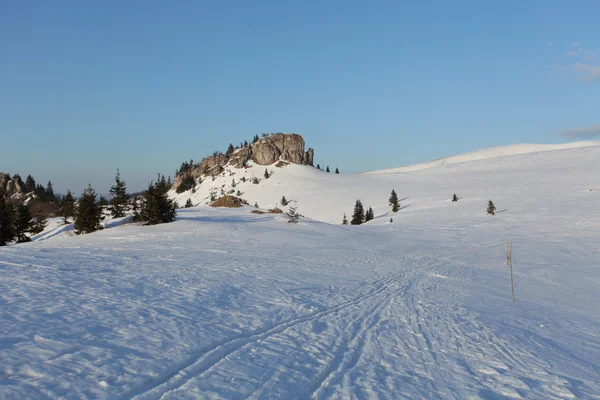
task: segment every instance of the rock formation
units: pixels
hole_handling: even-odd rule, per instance
[[[297,134],[291,134],[277,133],[275,134],[261,137],[258,141],[252,144],[236,150],[229,156],[219,153],[206,158],[189,170],[175,177],[173,189],[176,189],[183,180],[186,175],[192,176],[195,180],[203,176],[216,176],[223,172],[225,166],[230,165],[237,168],[241,168],[245,166],[247,162],[251,160],[258,165],[270,165],[275,163],[280,160],[284,160],[291,163],[302,165],[314,166],[314,151],[311,147],[305,152],[305,143],[303,137]]]
[[[0,196],[2,194],[8,198],[13,197],[17,197],[21,196],[25,194],[26,190],[25,186],[21,180],[17,181],[13,179],[8,175],[4,173],[0,173]]]

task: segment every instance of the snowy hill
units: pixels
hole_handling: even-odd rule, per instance
[[[583,147],[600,146],[600,141],[580,141],[561,144],[518,144],[495,147],[440,159],[435,160],[423,163],[396,168],[367,172],[364,174],[390,174],[416,171],[424,169],[447,165],[506,156],[544,152],[579,148]]]
[[[83,236],[44,232],[39,242],[0,248],[0,398],[203,399],[371,399],[505,399],[594,399],[600,392],[600,254],[598,247],[600,220],[599,144],[530,152],[465,159],[411,172],[352,175],[330,174],[304,166],[267,167],[275,172],[268,180],[263,177],[265,166],[225,170],[225,175],[206,180],[192,193],[173,194],[182,206],[189,197],[196,207],[180,210],[177,222],[151,227],[111,224],[103,231]],[[242,191],[242,197],[264,209],[274,207],[283,195],[307,217],[299,225],[287,224],[283,215],[251,214],[252,206],[232,210],[206,206],[211,190]],[[343,212],[349,217],[356,198],[375,210],[376,219],[362,226],[341,226]],[[505,263],[506,240],[513,242],[516,303],[511,302],[509,272]],[[387,203],[392,188],[400,195],[402,210],[392,215]],[[492,198],[499,213],[486,217],[484,208]],[[249,182],[252,175],[263,179],[256,185]],[[461,199],[450,202],[453,192]]]

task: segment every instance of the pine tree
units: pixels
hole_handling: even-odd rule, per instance
[[[288,220],[287,222],[289,223],[293,223],[295,224],[299,222],[299,215],[297,212],[296,207],[291,206],[289,209],[288,213],[286,213]]]
[[[393,223],[393,218],[390,218],[389,222],[392,223]]]
[[[365,214],[363,206],[361,201],[357,200],[355,204],[353,215],[351,220],[351,224],[354,225],[358,225],[362,224],[365,220]]]
[[[454,193],[452,198],[452,202],[457,202],[458,200],[458,199],[455,193]]]
[[[193,207],[193,202],[192,204],[191,198],[188,198],[185,204],[185,208],[189,208]]]
[[[139,201],[140,199],[136,196],[131,199],[131,208],[133,216],[132,217],[132,221],[134,222],[138,222],[141,220],[140,211]]]
[[[320,164],[317,164],[317,167],[315,167],[319,170],[321,170]]]
[[[84,191],[80,199],[77,207],[74,225],[75,232],[78,234],[84,234],[91,233],[102,228],[101,222],[103,219],[102,212],[102,208],[98,202],[96,202],[96,198],[97,194],[90,184]]]
[[[46,198],[45,200],[49,202],[55,202],[56,200],[56,198],[53,190],[53,186],[51,182],[52,181],[48,181],[47,188],[46,186],[45,193]]]
[[[14,240],[15,236],[13,221],[14,217],[12,214],[12,207],[9,207],[5,200],[4,196],[0,196],[0,246],[4,246],[8,243]]]
[[[392,206],[392,210],[395,214],[398,210],[399,212],[400,205],[397,194],[396,194],[395,190],[392,190],[389,200],[389,204]]]
[[[336,166],[335,174],[339,174],[340,173],[338,168]]]
[[[46,213],[40,208],[35,212],[33,216],[34,218],[33,227],[32,225],[31,233],[35,235],[44,231],[48,224],[48,217]]]
[[[69,223],[68,219],[73,217],[75,214],[75,200],[70,190],[68,190],[67,193],[61,203],[60,211],[60,215],[64,218],[64,225]]]
[[[348,225],[348,221],[345,212],[343,215],[343,220],[342,224],[344,225]]]
[[[367,222],[374,219],[374,213],[371,207],[370,206],[365,215],[365,222]]]
[[[254,207],[257,208],[259,208],[259,206],[257,202],[256,201]]]
[[[282,206],[287,206],[288,204],[288,202],[286,198],[284,197],[286,196],[283,196],[280,203],[281,203]]]
[[[330,173],[330,170],[328,165],[326,168],[326,172],[329,173]]]
[[[259,141],[260,139],[259,135],[257,133],[254,137],[252,142],[253,144]]]
[[[35,191],[36,187],[36,183],[34,179],[31,175],[28,175],[26,179],[25,186],[26,184],[26,189],[28,193],[33,192]]]
[[[270,175],[267,169],[265,168],[264,176],[266,180],[267,179],[271,176]]]
[[[128,197],[126,187],[126,183],[120,179],[120,172],[118,167],[115,178],[115,183],[110,189],[110,194],[113,196],[110,202],[110,207],[109,209],[114,219],[115,218],[120,218],[125,216],[125,212],[127,208],[127,203]]]
[[[233,145],[230,143],[227,150],[225,154],[228,158],[234,151],[235,150]]]
[[[232,179],[232,182],[231,187],[234,188],[236,187],[236,184],[235,179]]]
[[[27,233],[30,233],[34,225],[32,217],[27,206],[23,204],[18,206],[16,215],[14,233],[18,244],[19,243],[30,242],[31,240]]]
[[[176,205],[174,201],[168,197],[167,193],[158,181],[156,184],[151,182],[146,191],[143,192],[142,199],[142,205],[140,215],[142,221],[146,222],[147,225],[152,225],[171,222],[175,220],[176,214]]]
[[[495,212],[496,208],[492,200],[489,200],[486,212],[487,212],[488,215],[495,215]]]

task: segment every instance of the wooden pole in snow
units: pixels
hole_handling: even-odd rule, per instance
[[[514,285],[513,275],[512,260],[512,243],[507,241],[506,246],[506,263],[510,268],[511,289],[512,293],[512,301],[515,302]]]

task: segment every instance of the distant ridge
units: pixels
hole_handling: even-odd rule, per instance
[[[562,150],[586,147],[600,146],[600,141],[580,141],[561,144],[533,144],[523,143],[489,148],[438,159],[422,163],[395,168],[365,172],[361,174],[367,175],[390,174],[410,172],[432,168],[450,164],[455,164],[465,162],[487,159],[498,157],[524,154],[551,151]]]

